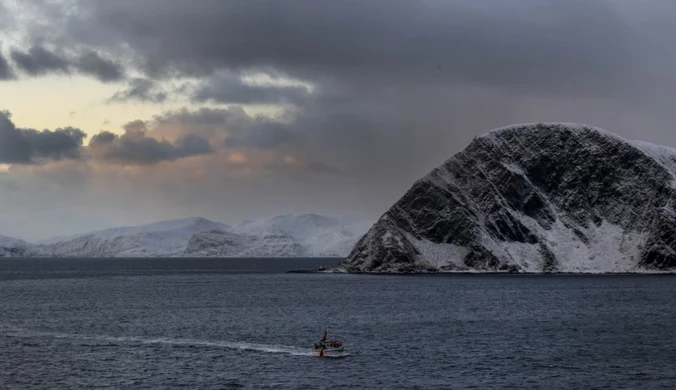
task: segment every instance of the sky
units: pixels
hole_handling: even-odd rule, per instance
[[[676,47],[670,42],[676,34],[676,3],[670,0],[403,0],[343,1],[115,0],[0,0],[0,234],[32,240],[168,219],[201,216],[227,223],[281,214],[309,212],[375,220],[418,179],[468,145],[475,136],[494,128],[526,122],[576,122],[602,127],[621,136],[675,147]]]

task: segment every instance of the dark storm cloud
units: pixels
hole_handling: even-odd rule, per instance
[[[108,100],[111,102],[124,102],[133,101],[152,102],[159,103],[165,101],[169,95],[165,91],[161,90],[157,83],[152,80],[143,78],[134,78],[129,81],[128,86],[125,90],[117,92]]]
[[[16,48],[11,51],[11,57],[17,67],[28,75],[35,76],[50,74],[70,74],[75,72],[91,76],[103,82],[119,81],[124,78],[124,70],[121,65],[111,60],[105,58],[95,51],[87,50],[75,56],[70,56],[52,51],[42,46],[34,46],[26,51],[22,51]]]
[[[240,131],[240,135],[226,137],[225,146],[236,148],[239,147],[266,149],[271,148],[276,148],[286,143],[293,142],[298,135],[291,131],[289,125],[273,121],[265,120],[261,120],[256,122],[252,122],[246,131]]]
[[[187,0],[121,0],[113,2],[82,2],[47,20],[64,20],[50,31],[65,45],[92,47],[107,53],[130,53],[126,60],[137,65],[147,79],[117,94],[114,99],[162,101],[166,95],[152,83],[177,76],[202,77],[193,97],[198,102],[293,102],[301,107],[291,124],[319,154],[350,156],[351,161],[367,161],[385,167],[390,155],[414,153],[410,149],[431,146],[439,151],[415,159],[445,158],[486,127],[533,120],[589,121],[616,131],[627,130],[626,113],[641,111],[642,117],[653,115],[666,123],[674,122],[667,103],[676,87],[675,52],[669,41],[674,32],[669,16],[675,8],[666,0],[640,6],[628,1],[534,0],[507,2],[500,0],[454,1],[290,1],[282,3],[267,1],[225,2],[218,0],[201,0],[198,6]],[[317,88],[308,97],[303,87],[255,88],[227,75],[252,71],[283,74],[312,83]],[[244,145],[246,136],[236,133],[229,142]],[[579,99],[580,106],[568,99]]]
[[[11,52],[11,57],[18,68],[30,75],[42,75],[50,73],[68,73],[70,64],[67,59],[51,51],[39,46],[33,46],[26,53],[14,48]]]
[[[82,2],[77,19],[69,23],[71,38],[96,45],[117,45],[121,40],[129,44],[148,73],[152,76],[177,74],[207,76],[221,69],[246,69],[252,67],[271,67],[288,73],[313,79],[336,78],[345,82],[370,88],[394,82],[398,85],[432,83],[497,85],[510,88],[563,93],[609,95],[641,85],[642,78],[649,75],[647,63],[656,60],[645,58],[641,38],[617,11],[613,2],[570,0],[528,0],[508,3],[496,0],[468,2],[419,1],[345,1],[293,1],[281,3],[266,1],[228,2],[205,0],[194,6],[184,0],[123,0],[115,2]]]
[[[15,77],[12,69],[8,61],[4,56],[1,50],[1,45],[0,47],[0,80],[9,80],[14,78]]]
[[[32,129],[25,129],[17,128],[12,121],[9,113],[0,111],[0,163],[30,164],[42,160],[58,160],[78,157],[86,134],[80,130],[70,127],[52,131],[48,130],[39,131]]]
[[[110,60],[101,57],[99,53],[87,50],[76,60],[75,67],[81,73],[91,75],[103,82],[119,81],[123,79],[125,75],[122,66]]]
[[[196,135],[189,134],[179,137],[175,143],[146,136],[145,124],[140,121],[130,122],[125,127],[125,133],[121,136],[105,131],[93,136],[89,144],[89,150],[95,158],[124,165],[152,165],[164,161],[172,161],[187,157],[208,154],[213,152],[208,140]]]
[[[192,98],[196,102],[204,102],[208,101],[220,103],[233,104],[282,104],[286,103],[299,104],[307,102],[311,95],[306,87],[293,85],[289,86],[263,85],[248,84],[243,81],[241,77],[235,74],[229,72],[216,75],[200,83],[194,92]]]
[[[101,132],[93,136],[90,141],[90,145],[112,144],[119,137],[115,134],[107,131],[101,131]]]
[[[25,139],[31,147],[34,157],[58,160],[68,158],[74,158],[78,156],[86,134],[78,128],[66,127],[52,131],[48,130],[39,131],[30,129],[23,129],[22,132]]]

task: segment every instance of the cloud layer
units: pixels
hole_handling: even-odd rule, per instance
[[[302,105],[311,100],[312,95],[307,86],[291,85],[284,86],[274,85],[253,85],[245,83],[240,75],[229,72],[216,74],[204,81],[200,82],[193,92],[192,97],[193,101],[200,103],[207,102],[213,102],[225,104],[293,104]]]
[[[0,111],[0,163],[6,163],[31,164],[39,161],[52,160],[71,159],[79,157],[79,152],[86,134],[79,129],[71,128],[38,131],[33,129],[27,129],[17,128],[12,121],[9,113]]]
[[[506,6],[501,0],[485,0],[474,2],[408,1],[372,2],[350,1],[346,3],[293,1],[283,5],[262,1],[224,3],[217,0],[203,0],[198,7],[187,7],[185,0],[150,0],[142,2],[122,0],[118,2],[81,2],[61,33],[68,39],[102,47],[113,47],[124,41],[131,48],[140,67],[152,77],[170,77],[174,75],[209,76],[222,69],[239,70],[255,67],[267,67],[308,78],[331,77],[353,84],[398,80],[402,83],[430,83],[477,84],[558,93],[604,96],[643,85],[655,66],[667,70],[659,61],[671,58],[672,50],[649,52],[647,36],[636,33],[636,28],[622,12],[621,1],[600,1],[526,0]]]
[[[110,132],[104,131],[93,136],[89,144],[89,150],[95,158],[123,165],[150,165],[165,161],[172,161],[187,157],[208,154],[213,152],[208,140],[196,135],[189,134],[180,136],[174,143],[164,140],[159,140],[147,136],[145,123],[141,121],[135,121],[126,125],[124,134],[119,136]]]
[[[0,45],[0,81],[10,80],[14,78],[14,73],[10,65],[8,60],[6,59],[1,51],[2,47]]]
[[[168,97],[168,93],[164,91],[152,80],[144,78],[134,78],[130,80],[129,79],[127,88],[121,91],[117,92],[110,98],[109,102],[130,102],[134,101],[160,103],[165,101]]]
[[[18,69],[31,76],[37,76],[49,74],[70,74],[74,72],[95,77],[100,81],[105,82],[118,81],[124,79],[124,71],[121,65],[111,60],[104,58],[98,53],[91,50],[87,50],[72,56],[68,56],[56,53],[40,46],[33,46],[26,51],[15,49],[11,51],[11,58]]]

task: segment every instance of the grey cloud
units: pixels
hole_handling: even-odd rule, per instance
[[[11,57],[19,69],[31,75],[42,75],[50,73],[69,73],[69,61],[65,58],[40,46],[32,46],[27,52],[23,52],[16,49],[11,50]]]
[[[7,30],[5,29],[13,27],[13,16],[4,0],[0,0],[0,31]]]
[[[103,82],[118,81],[124,78],[124,70],[121,65],[113,61],[103,57],[97,52],[90,50],[86,50],[77,55],[73,55],[69,56],[61,53],[57,53],[41,46],[33,46],[26,52],[14,48],[11,52],[12,59],[19,69],[31,76],[43,75],[52,73],[61,74],[69,74],[76,72],[94,77]]]
[[[178,110],[168,112],[154,119],[161,124],[172,124],[198,126],[222,127],[226,126],[230,127],[237,124],[237,122],[244,122],[248,123],[251,119],[241,107],[237,106],[232,106],[224,109],[200,108],[196,110],[189,110],[185,108]]]
[[[65,127],[53,131],[47,130],[40,131],[29,129],[22,130],[24,138],[27,140],[32,149],[34,157],[45,158],[55,160],[78,157],[84,139],[86,135],[82,130],[71,127]]]
[[[0,80],[9,80],[15,78],[14,72],[13,71],[8,61],[4,56],[2,52],[3,51],[0,51]],[[1,45],[0,48],[1,49]]]
[[[127,89],[115,93],[108,101],[113,102],[142,101],[159,103],[165,101],[169,95],[165,91],[161,90],[153,80],[141,78],[135,78],[130,80]]]
[[[119,137],[115,134],[107,131],[101,131],[100,133],[96,134],[92,137],[90,141],[90,145],[112,144]]]
[[[369,2],[291,1],[283,4],[260,0],[237,2],[204,0],[185,13],[189,0],[123,0],[112,2],[75,0],[77,7],[42,7],[46,19],[64,21],[50,30],[56,41],[75,46],[82,45],[120,54],[122,46],[133,55],[129,58],[152,79],[179,76],[209,77],[225,70],[233,72],[254,69],[268,69],[312,81],[326,94],[334,85],[345,84],[359,93],[376,89],[403,90],[423,86],[480,86],[497,87],[523,94],[569,97],[595,97],[644,101],[655,100],[676,88],[676,78],[669,75],[676,64],[676,49],[671,48],[669,38],[674,32],[667,22],[659,28],[643,21],[661,17],[674,8],[665,0],[639,7],[622,0],[593,1],[573,0],[523,0],[506,6],[502,0],[458,1],[454,2],[397,0]],[[204,85],[195,98],[200,101],[240,103],[256,100],[295,100],[304,98],[303,90],[241,90],[227,78],[221,87]]]
[[[89,149],[94,158],[124,165],[152,165],[164,161],[172,161],[187,157],[208,154],[214,152],[207,140],[199,136],[190,134],[181,136],[175,143],[146,136],[145,124],[140,121],[130,122],[125,127],[125,133],[121,136],[105,131],[93,136],[89,144]]]
[[[185,157],[194,155],[205,154],[213,152],[208,140],[202,137],[195,135],[191,134],[187,134],[180,137],[176,142],[176,153],[179,157]]]
[[[184,12],[186,0],[121,1],[115,2],[81,2],[80,11],[68,25],[71,38],[94,45],[113,46],[124,40],[134,51],[148,74],[154,76],[179,74],[205,76],[222,69],[240,70],[255,67],[268,67],[317,80],[327,77],[339,79],[354,86],[370,88],[413,83],[479,84],[560,94],[611,96],[643,85],[657,57],[667,59],[669,48],[646,57],[642,38],[617,10],[616,2],[569,0],[526,0],[507,6],[500,0],[485,0],[473,2],[410,1],[366,2],[361,1],[331,2],[326,1],[274,3],[268,1],[224,2],[217,0],[202,1],[188,13]],[[234,97],[226,92],[224,98],[229,101]],[[216,98],[216,90],[207,95]],[[662,70],[671,69],[665,63]]]
[[[177,111],[171,111],[155,118],[155,122],[159,125],[173,125],[185,130],[192,129],[203,134],[216,135],[220,134],[225,136],[224,145],[229,148],[262,149],[273,149],[296,142],[302,135],[295,131],[295,124],[285,122],[264,116],[249,116],[240,106],[232,106],[226,109],[219,109],[203,108],[193,111],[185,109]]]
[[[30,164],[37,162],[43,159],[52,160],[70,159],[79,157],[84,138],[86,138],[86,134],[78,129],[69,127],[52,131],[48,130],[39,131],[32,129],[25,129],[17,128],[12,121],[9,113],[0,111],[0,162],[5,163]]]
[[[322,145],[316,152],[307,152],[308,139],[315,139],[320,136],[316,131],[313,136],[312,127],[315,123],[301,119],[286,121],[281,118],[276,119],[264,116],[250,116],[241,107],[233,106],[226,109],[203,108],[196,110],[183,109],[178,111],[170,112],[155,118],[156,126],[169,125],[173,128],[179,128],[186,132],[194,132],[211,136],[226,135],[223,145],[227,151],[261,152],[267,156],[276,155],[275,161],[266,163],[265,168],[270,171],[299,178],[305,174],[336,174],[344,171],[331,161],[341,161],[333,157],[328,160],[324,154],[326,145]],[[358,130],[365,131],[361,126]]]
[[[226,146],[235,148],[239,147],[268,149],[269,148],[276,148],[288,142],[293,142],[298,135],[293,132],[288,125],[270,120],[260,119],[250,123],[247,129],[243,131],[238,131],[239,135],[230,136],[226,138],[225,143]]]
[[[103,82],[120,81],[126,76],[121,65],[105,58],[101,57],[99,53],[88,50],[81,55],[77,60],[75,65],[78,71],[82,73],[91,75]]]
[[[200,102],[212,101],[217,103],[236,104],[281,104],[285,103],[300,104],[307,102],[312,96],[305,86],[282,86],[254,85],[245,83],[239,75],[229,72],[217,74],[202,82],[198,85],[192,96],[193,101]]]

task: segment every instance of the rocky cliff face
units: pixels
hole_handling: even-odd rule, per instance
[[[676,266],[676,214],[673,207],[676,196],[676,150],[640,142],[628,141],[598,128],[568,124],[528,124],[499,129],[478,137],[465,149],[420,180],[394,205],[390,208],[358,243],[341,266],[348,271],[394,272],[417,271],[589,272],[632,272],[673,270]]]

